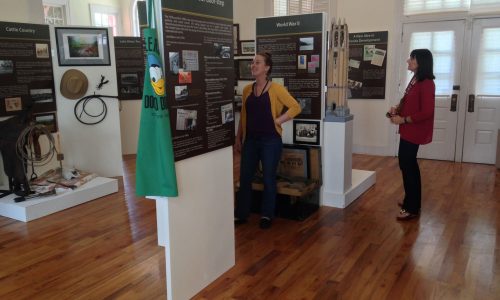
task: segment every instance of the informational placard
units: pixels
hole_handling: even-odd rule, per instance
[[[169,107],[175,159],[177,161],[226,147],[234,144],[234,79],[232,42],[233,26],[233,0],[174,0],[162,0],[163,19],[166,92],[167,102]]]
[[[115,37],[114,40],[117,77],[118,89],[118,96],[120,100],[137,100],[142,98],[142,92],[144,76],[144,52],[141,37]]]
[[[273,81],[284,85],[290,93],[301,105],[303,111],[297,118],[304,119],[321,119],[322,91],[321,79],[322,73],[323,25],[323,13],[263,18],[256,19],[256,40],[257,52],[268,52],[272,54],[273,66],[271,76]]]
[[[16,115],[29,106],[33,105],[33,112],[38,113],[56,111],[56,106],[54,87],[54,81],[52,68],[51,47],[49,30],[49,26],[45,25],[4,22],[0,22],[0,116],[5,116]]]
[[[349,33],[349,60],[348,85],[350,92],[350,98],[359,99],[385,99],[386,76],[388,31],[383,31],[379,32]]]

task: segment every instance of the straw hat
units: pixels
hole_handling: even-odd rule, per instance
[[[88,87],[88,79],[84,73],[76,69],[68,69],[64,74],[61,79],[61,83],[60,88],[61,93],[65,98],[72,99],[78,99],[82,97],[86,94]]]

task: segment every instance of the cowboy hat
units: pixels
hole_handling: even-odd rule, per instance
[[[68,69],[63,75],[61,79],[60,89],[61,93],[65,98],[72,99],[77,99],[82,97],[86,94],[88,87],[88,79],[84,73],[76,69]]]

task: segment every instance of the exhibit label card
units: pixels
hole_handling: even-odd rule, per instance
[[[141,37],[115,37],[114,40],[118,89],[118,98],[121,100],[138,100],[142,98],[142,93],[144,76],[145,60]]]

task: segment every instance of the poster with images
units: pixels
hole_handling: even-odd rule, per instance
[[[162,0],[162,20],[164,31],[164,44],[166,95],[170,116],[175,160],[178,161],[219,149],[230,146],[234,144],[234,79],[233,40],[233,4],[231,0],[211,1],[183,0]]]
[[[121,100],[138,100],[142,98],[142,94],[144,75],[144,64],[145,66],[143,47],[142,42],[140,37],[114,37],[116,66],[118,90],[118,98]]]
[[[388,35],[388,31],[375,32],[349,33],[349,47],[348,78],[349,98],[358,99],[385,99],[386,76]]]
[[[321,83],[322,75],[322,51],[324,47],[323,42],[323,13],[301,15],[262,18],[256,19],[256,42],[257,52],[270,52],[273,60],[273,67],[271,76],[273,80],[285,86],[293,97],[298,101],[302,108],[302,113],[296,118],[305,119],[321,119],[321,115],[323,88]]]
[[[56,106],[52,65],[49,26],[45,25],[6,22],[0,22],[0,117],[5,116],[10,116],[18,114],[24,109],[32,107],[34,113],[49,112],[56,111]]]

